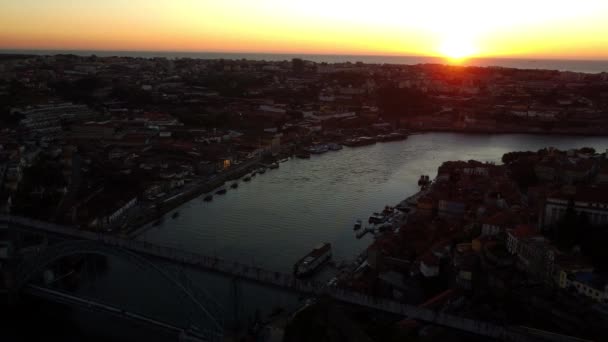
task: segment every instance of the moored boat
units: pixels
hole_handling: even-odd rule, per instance
[[[239,184],[238,186],[238,183],[234,182],[236,183],[231,184],[231,188],[235,189],[238,188]]]
[[[362,225],[362,221],[359,219],[357,219],[354,225],[354,230],[358,230],[361,229]]]
[[[385,221],[385,217],[381,214],[377,213],[374,213],[374,215],[370,216],[368,222],[368,223],[373,224],[377,224],[382,223]]]
[[[205,196],[203,200],[207,202],[209,202],[213,200],[213,195],[209,194],[210,195]]]
[[[279,168],[279,164],[275,162],[269,165],[270,170],[271,169],[275,169]]]
[[[368,233],[373,233],[374,231],[374,230],[370,228],[367,228],[357,233],[356,236],[357,239],[360,239]]]
[[[319,267],[332,258],[332,252],[330,243],[322,243],[316,247],[310,252],[301,259],[297,261],[294,265],[294,275],[298,277],[302,277],[310,275],[314,273]]]
[[[179,212],[177,211],[173,213],[172,216],[173,219],[177,218],[179,216]]]
[[[325,153],[329,151],[329,147],[326,145],[316,145],[309,148],[308,151],[313,154],[321,154]]]
[[[217,191],[216,190],[216,194],[221,195],[225,194],[227,191],[225,188],[223,188],[221,189]]]
[[[310,157],[310,153],[305,151],[302,151],[296,154],[297,159],[298,158],[303,159],[309,159]]]
[[[251,181],[251,177],[249,176],[245,177],[243,179],[244,182],[248,182]]]
[[[332,143],[328,144],[328,146],[329,150],[333,151],[337,151],[342,149],[343,148],[342,145],[335,143]]]

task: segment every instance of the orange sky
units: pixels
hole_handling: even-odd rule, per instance
[[[422,1],[392,0],[314,0],[300,1],[278,0],[70,0],[0,0],[0,48],[9,49],[163,50],[186,51],[358,54],[438,55],[459,56],[515,56],[593,59],[608,58],[608,0],[513,0],[507,1],[483,0],[426,0]]]

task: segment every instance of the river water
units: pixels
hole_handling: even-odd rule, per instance
[[[588,146],[604,152],[608,147],[608,137],[549,136],[508,134],[502,135],[470,135],[451,133],[429,133],[411,136],[405,141],[382,143],[363,147],[349,148],[312,157],[308,160],[293,159],[281,164],[280,168],[255,177],[248,183],[240,181],[238,189],[229,189],[226,195],[214,197],[213,202],[205,202],[199,197],[176,209],[181,214],[173,220],[168,213],[161,225],[150,229],[137,238],[146,241],[251,264],[276,271],[291,272],[293,263],[320,242],[332,242],[335,261],[351,260],[371,242],[371,236],[356,240],[352,226],[357,217],[365,220],[372,212],[381,210],[385,205],[393,205],[418,191],[417,180],[421,174],[436,175],[437,168],[443,161],[472,159],[499,163],[503,153],[521,150],[536,150],[550,146],[566,149]],[[177,296],[151,272],[139,270],[122,261],[112,259],[109,263],[108,272],[83,288],[83,294],[104,299],[119,306],[129,302],[129,306],[160,314],[159,318],[167,314],[179,320]],[[279,306],[291,310],[298,306],[299,298],[292,294],[254,284],[233,281],[223,276],[187,268],[183,269],[197,286],[211,295],[224,308],[227,321],[244,328],[258,309],[263,316]],[[79,311],[76,315],[82,326],[98,319],[82,315]]]
[[[139,237],[143,240],[216,256],[288,273],[294,262],[321,242],[332,242],[335,260],[350,260],[370,244],[371,237],[356,240],[352,227],[357,218],[365,219],[375,211],[379,211],[386,205],[394,205],[418,190],[417,181],[421,174],[435,176],[437,168],[443,161],[473,159],[500,163],[503,154],[510,151],[533,150],[551,146],[563,149],[590,146],[601,152],[608,148],[608,137],[574,137],[511,134],[499,135],[468,135],[452,133],[430,133],[410,136],[406,141],[383,143],[362,147],[350,148],[315,156],[309,160],[293,159],[281,164],[280,168],[255,177],[250,183],[240,182],[238,189],[230,189],[226,195],[214,197],[212,203],[196,199],[178,208],[179,216],[172,220],[169,214],[162,224],[149,230]]]

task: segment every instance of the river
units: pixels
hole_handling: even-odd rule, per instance
[[[608,137],[555,136],[510,134],[498,135],[478,135],[451,133],[429,133],[410,136],[406,141],[383,143],[362,147],[347,148],[312,157],[308,160],[292,159],[281,164],[279,168],[254,177],[251,182],[239,181],[238,189],[230,189],[226,195],[214,197],[213,202],[205,202],[197,198],[176,209],[181,214],[173,220],[169,212],[162,224],[145,231],[138,239],[252,264],[276,271],[290,272],[294,262],[320,242],[332,242],[335,261],[351,260],[371,242],[371,236],[356,240],[352,226],[357,217],[365,220],[372,212],[381,210],[385,205],[393,205],[418,191],[417,180],[422,173],[435,177],[437,168],[443,161],[472,159],[499,163],[503,153],[521,150],[536,150],[550,146],[566,149],[588,146],[603,152],[608,148]],[[178,318],[181,314],[172,312],[179,307],[176,295],[151,272],[139,270],[122,261],[111,259],[106,273],[81,289],[82,294],[105,299],[120,306],[129,301],[130,306]],[[258,309],[264,316],[278,306],[292,310],[298,306],[297,296],[270,288],[242,282],[236,283],[225,277],[185,268],[184,270],[198,287],[204,289],[224,307],[228,321],[244,327]],[[98,319],[89,317],[79,311],[73,316],[83,326]]]
[[[199,198],[185,204],[177,209],[179,216],[172,220],[169,214],[160,226],[152,228],[140,236],[141,240],[221,257],[288,273],[294,262],[320,242],[332,242],[335,260],[350,260],[370,243],[371,237],[356,240],[352,227],[357,218],[365,219],[375,211],[379,211],[386,205],[394,205],[418,190],[417,181],[421,174],[435,176],[437,168],[443,161],[472,159],[499,163],[503,154],[510,151],[535,150],[550,146],[565,149],[589,146],[603,152],[608,146],[608,137],[553,136],[511,134],[499,135],[469,135],[453,133],[429,133],[410,136],[406,141],[382,143],[363,147],[349,148],[320,155],[313,155],[310,160],[293,159],[281,164],[280,168],[255,177],[250,183],[240,182],[238,189],[230,189],[226,195],[214,197],[213,202],[204,202]]]

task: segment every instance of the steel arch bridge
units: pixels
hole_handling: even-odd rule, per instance
[[[183,272],[173,273],[162,268],[153,262],[137,254],[127,250],[95,241],[85,240],[71,240],[48,246],[34,257],[24,260],[17,268],[14,286],[12,290],[14,294],[20,293],[34,278],[43,273],[46,268],[61,258],[77,255],[98,255],[117,258],[128,262],[141,269],[154,272],[163,279],[192,305],[193,310],[188,313],[189,321],[184,323],[182,327],[184,331],[194,329],[202,332],[206,339],[217,342],[223,338],[224,330],[224,311],[217,302],[203,290],[195,286]]]

